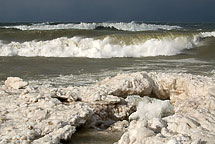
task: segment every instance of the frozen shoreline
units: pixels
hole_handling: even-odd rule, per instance
[[[33,85],[16,78],[9,78],[5,84],[0,90],[0,143],[31,143],[35,144],[44,143],[59,143],[63,140],[68,140],[75,132],[77,127],[84,126],[88,126],[101,129],[109,127],[109,130],[120,130],[125,132],[117,144],[119,144],[164,143],[172,144],[181,143],[202,143],[200,142],[213,143],[215,140],[215,132],[214,128],[215,124],[215,80],[212,78],[187,74],[165,73],[154,73],[139,72],[128,74],[118,74],[116,77],[108,78],[89,86],[76,87],[56,88],[33,84]],[[145,98],[135,99],[137,95],[142,97],[147,96],[157,98],[151,100],[147,104]],[[166,101],[171,103],[174,109],[174,113],[168,111],[171,107],[161,103]],[[136,105],[132,101],[126,100],[127,96],[134,96]],[[130,119],[127,127],[120,121],[127,120]],[[157,104],[155,108],[151,109],[145,108],[148,106],[153,106],[152,103]],[[115,126],[109,126],[116,122]],[[164,99],[170,99],[169,101]]]

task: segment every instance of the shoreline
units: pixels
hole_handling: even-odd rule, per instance
[[[69,86],[64,88],[39,85],[34,84],[32,85],[19,78],[12,77],[7,79],[4,86],[0,87],[0,110],[0,143],[27,143],[37,144],[42,143],[59,143],[63,140],[69,140],[79,127],[92,127],[98,129],[108,129],[111,131],[120,131],[124,133],[117,144],[138,143],[166,143],[170,144],[175,143],[199,143],[203,142],[212,143],[215,141],[215,131],[213,128],[215,125],[215,115],[213,111],[215,110],[215,78],[176,73],[137,72],[128,74],[119,74],[114,77],[109,77],[92,85],[76,87]],[[169,111],[172,105],[173,110]]]

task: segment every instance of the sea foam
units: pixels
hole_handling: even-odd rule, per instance
[[[102,39],[89,38],[75,37],[70,38],[62,37],[56,39],[44,41],[32,41],[20,43],[21,42],[12,42],[8,44],[4,44],[3,42],[0,42],[0,56],[20,56],[33,57],[37,56],[52,57],[78,57],[101,58],[124,57],[138,57],[155,56],[162,55],[167,56],[180,54],[183,50],[192,48],[199,43],[197,38],[191,37],[177,37],[175,38],[165,37],[161,39],[157,39],[153,38],[142,42],[130,44],[129,45],[117,43],[113,43],[111,37],[106,37]]]
[[[200,33],[200,37],[204,37],[202,38],[209,37],[215,37],[215,31],[211,31],[213,32],[204,32]]]
[[[108,28],[114,28],[118,30],[131,31],[147,31],[160,30],[158,29],[165,30],[179,29],[182,27],[178,26],[162,25],[153,24],[137,23],[133,22],[127,23],[123,22],[113,23],[109,23],[105,22],[101,23],[82,23],[84,22],[77,24],[73,23],[63,24],[50,25],[49,23],[43,23],[28,25],[7,26],[2,27],[5,28],[14,28],[22,30],[47,30],[66,29],[91,29],[89,30],[95,29],[100,26]]]

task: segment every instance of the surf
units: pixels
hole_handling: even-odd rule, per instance
[[[96,33],[94,37],[78,36],[66,37],[62,36],[57,38],[45,40],[34,40],[21,42],[17,41],[6,42],[4,41],[0,41],[0,56],[14,56],[37,57],[76,57],[99,58],[127,57],[138,57],[161,56],[171,56],[180,54],[187,50],[195,48],[203,44],[201,40],[210,37],[215,37],[215,31],[207,32],[176,32],[149,32],[123,33],[105,34],[96,36]]]
[[[124,57],[138,57],[155,56],[162,55],[167,56],[174,55],[178,54],[185,49],[193,48],[195,44],[195,39],[184,37],[168,38],[156,39],[154,38],[141,42],[125,45],[127,44],[114,43],[110,37],[106,37],[103,39],[86,38],[78,37],[67,38],[65,37],[55,39],[46,41],[33,41],[21,43],[19,42],[12,42],[8,44],[4,44],[3,42],[0,42],[0,56],[20,56],[33,57],[37,56],[50,57],[78,57],[101,58]]]
[[[176,26],[156,24],[137,23],[133,22],[125,23],[127,22],[121,22],[111,23],[107,22],[97,23],[88,23],[82,22],[80,23],[72,23],[58,24],[44,23],[40,23],[28,25],[23,25],[7,26],[3,26],[0,28],[13,28],[21,30],[50,30],[69,29],[81,29],[92,30],[97,29],[102,27],[107,28],[112,28],[117,30],[130,31],[148,31],[165,30],[169,30],[178,29],[182,28],[180,26]]]

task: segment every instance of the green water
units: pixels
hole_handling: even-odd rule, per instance
[[[113,144],[113,143],[118,141],[120,138],[122,134],[123,133],[117,132],[102,131],[98,131],[94,129],[82,129],[78,131],[73,135],[72,134],[71,140],[67,142],[64,143],[69,144]]]
[[[65,83],[75,85],[80,81],[83,81],[83,83],[89,83],[91,78],[93,82],[108,76],[116,75],[117,73],[124,72],[150,71],[165,72],[176,72],[189,73],[199,75],[213,76],[215,73],[215,61],[212,52],[211,56],[207,54],[208,58],[202,58],[201,56],[198,58],[193,58],[192,54],[188,55],[182,55],[166,57],[159,56],[159,57],[133,58],[123,58],[101,59],[77,58],[56,58],[34,57],[30,58],[24,57],[0,57],[0,80],[4,80],[10,76],[17,76],[29,80],[36,80],[43,79],[58,78],[57,82],[62,79],[66,79],[61,76],[67,76]]]
[[[185,37],[189,40],[193,38],[193,36],[202,32],[211,32],[215,30],[215,23],[201,23],[197,24],[193,23],[175,23],[171,24],[167,23],[156,23],[154,24],[169,25],[176,25],[181,27],[182,29],[146,31],[125,31],[113,29],[97,29],[93,30],[87,29],[83,30],[79,29],[65,29],[43,30],[23,30],[12,28],[1,28],[1,26],[13,26],[20,25],[31,26],[33,23],[0,23],[0,55],[0,82],[11,76],[17,76],[29,80],[43,80],[52,81],[53,83],[78,85],[89,84],[93,83],[105,77],[115,75],[121,72],[153,71],[162,72],[178,72],[196,74],[198,75],[215,76],[215,37],[200,38],[200,44],[189,49],[185,49],[172,56],[158,56],[138,57],[138,50],[133,55],[132,49],[126,50],[127,46],[133,46],[134,48],[141,43],[145,46],[145,41],[150,40],[151,42],[149,48],[152,48],[151,53],[157,45],[159,48],[156,52],[165,51],[162,46],[164,45],[171,48],[178,48],[168,41],[177,41],[177,38]],[[130,57],[112,58],[104,58],[70,57],[63,58],[61,53],[55,57],[37,57],[40,53],[40,47],[48,50],[44,52],[46,54],[53,53],[52,48],[59,47],[61,52],[64,52],[64,48],[71,44],[74,47],[73,42],[77,44],[79,49],[84,48],[89,49],[89,53],[95,50],[87,47],[89,43],[78,43],[85,38],[90,39],[89,42],[94,43],[96,48],[95,51],[101,51],[110,46],[120,45],[122,49],[115,51],[118,53],[124,52],[131,53]],[[16,50],[20,50],[24,53],[29,47],[31,49],[28,54],[34,51],[36,56],[32,57],[28,55],[25,57],[16,55]],[[56,38],[61,38],[63,37],[69,38],[76,37],[83,37],[78,41],[74,41],[66,39],[65,41],[57,41],[55,44]],[[110,40],[98,44],[103,48],[97,47],[97,40],[102,40],[106,38]],[[65,52],[71,53],[75,53],[72,48]],[[50,23],[49,26],[55,25],[58,23]],[[156,39],[157,40],[155,46],[153,42]],[[165,43],[164,39],[168,39],[167,43]],[[159,40],[163,42],[159,46]],[[34,43],[39,41],[42,43]],[[51,43],[46,44],[47,41]],[[22,44],[26,42],[28,44]],[[180,45],[182,43],[176,43]]]

